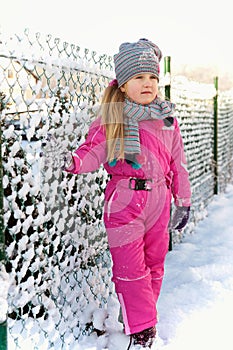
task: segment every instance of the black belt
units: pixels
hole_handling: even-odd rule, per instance
[[[129,180],[129,188],[132,190],[134,190],[139,191],[137,190],[151,191],[152,189],[152,179],[143,179],[131,177]]]

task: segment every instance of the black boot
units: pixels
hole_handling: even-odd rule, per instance
[[[156,328],[154,327],[152,327],[131,335],[130,338],[130,343],[127,350],[134,349],[146,348],[149,349],[151,348],[156,336]]]

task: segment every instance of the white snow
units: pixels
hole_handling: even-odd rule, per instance
[[[172,251],[168,253],[166,261],[166,269],[164,281],[158,305],[159,321],[157,327],[159,335],[163,342],[158,349],[169,350],[232,350],[233,346],[232,333],[233,309],[233,204],[233,185],[228,185],[226,192],[215,197],[207,209],[208,216],[197,225],[194,233],[185,237],[182,243],[175,245]],[[108,350],[126,350],[127,339],[119,330],[115,333],[113,329],[107,342],[102,339],[102,344],[108,343]],[[100,340],[90,336],[83,344],[76,345],[78,350],[100,350]]]

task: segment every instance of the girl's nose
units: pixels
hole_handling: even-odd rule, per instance
[[[144,84],[145,87],[151,86],[151,80],[149,79],[145,79]]]

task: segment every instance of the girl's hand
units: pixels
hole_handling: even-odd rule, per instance
[[[72,167],[73,161],[72,153],[65,148],[62,144],[58,142],[56,138],[52,134],[48,134],[44,140],[42,142],[42,150],[40,154],[41,157],[44,157],[45,162],[45,166],[49,167],[50,166],[64,170]]]
[[[72,156],[71,152],[68,152],[68,151],[64,153],[63,156],[63,161],[62,159],[63,164],[61,165],[61,169],[64,170],[68,169],[71,170],[73,164],[74,164],[73,160],[73,156]]]
[[[169,227],[172,229],[179,230],[183,229],[186,225],[189,219],[190,207],[181,207],[177,206],[171,219]]]

